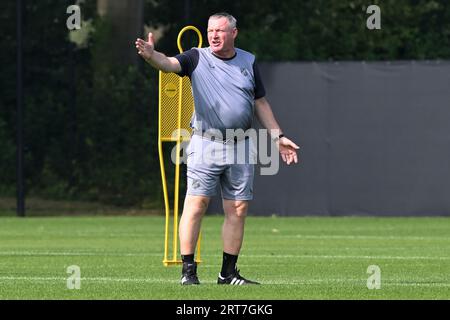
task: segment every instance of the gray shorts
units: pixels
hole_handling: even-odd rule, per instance
[[[211,197],[216,195],[217,187],[219,184],[223,199],[236,200],[251,200],[253,197],[254,164],[256,159],[253,141],[250,138],[236,142],[225,143],[210,140],[194,134],[186,150],[187,154],[187,194],[205,196]]]

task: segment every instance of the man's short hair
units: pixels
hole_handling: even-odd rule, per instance
[[[236,28],[237,24],[237,20],[230,14],[225,12],[218,12],[220,13],[216,13],[210,16],[209,19],[214,18],[220,18],[224,17],[228,20],[230,28],[232,29]]]

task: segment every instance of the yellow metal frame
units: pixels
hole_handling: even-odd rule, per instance
[[[181,133],[181,129],[190,130],[189,126],[185,120],[192,115],[193,106],[193,102],[189,78],[176,76],[172,73],[164,73],[159,71],[159,118],[158,145],[165,209],[165,243],[163,264],[166,266],[183,263],[178,257],[178,222],[180,163],[180,145],[182,141]],[[174,197],[173,220],[172,256],[169,258],[170,211],[169,200],[164,163],[163,150],[162,146],[163,142],[176,142],[176,148],[175,176]],[[195,26],[186,26],[178,33],[177,43],[180,53],[182,53],[181,39],[183,34],[189,30],[193,30],[197,33],[199,40],[198,48],[201,48],[203,39],[200,31]],[[176,110],[173,110],[174,105],[168,106],[163,106],[163,98],[164,90],[173,92],[173,99],[178,93],[178,98]],[[170,107],[169,113],[172,111],[177,114],[176,124],[173,123],[174,119],[166,119],[163,114],[163,107]],[[196,262],[201,263],[200,251],[201,236],[201,231],[200,233],[197,246]],[[178,77],[178,87],[174,87],[173,82],[169,83],[164,87],[163,84],[171,79],[175,79]],[[175,138],[169,131],[170,129],[178,130]],[[168,89],[169,84],[173,85]]]

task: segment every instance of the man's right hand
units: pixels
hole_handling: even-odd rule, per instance
[[[161,71],[166,73],[171,72],[177,73],[181,72],[181,66],[177,58],[173,57],[168,57],[158,51],[154,50],[154,41],[152,33],[148,33],[148,42],[138,38],[135,43],[139,55],[143,58],[153,67]]]
[[[146,60],[150,60],[153,54],[154,50],[154,41],[152,33],[148,33],[148,41],[146,42],[142,39],[138,38],[135,43],[138,50],[138,54]]]

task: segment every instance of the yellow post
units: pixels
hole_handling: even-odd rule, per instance
[[[160,162],[165,209],[165,243],[163,264],[167,266],[183,262],[178,257],[178,223],[180,160],[180,145],[182,141],[181,132],[182,129],[190,131],[189,123],[194,109],[194,101],[192,95],[191,85],[188,77],[180,77],[173,73],[164,73],[159,71],[159,122],[158,147]],[[173,222],[172,257],[169,257],[170,214],[169,199],[164,165],[163,150],[162,146],[163,142],[176,142],[176,148],[175,174],[174,197]],[[199,49],[202,45],[202,37],[200,31],[196,28],[192,26],[187,26],[182,29],[178,35],[177,44],[181,54],[182,53],[181,40],[182,34],[188,30],[195,30],[199,38]],[[201,233],[197,245],[197,256],[196,261],[201,262],[200,255]],[[172,134],[177,129],[175,136]]]

